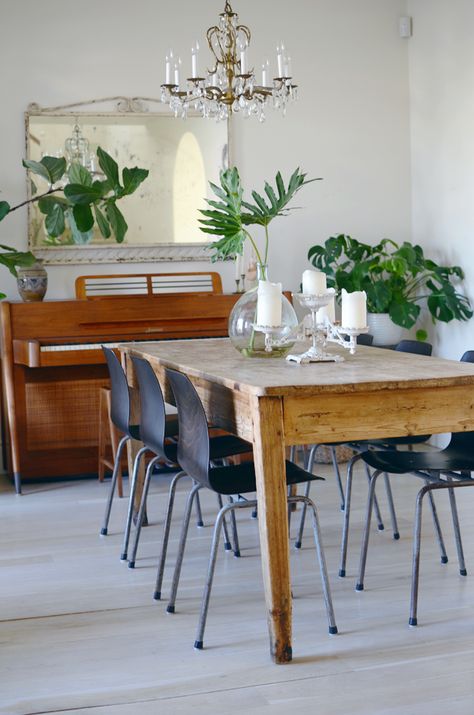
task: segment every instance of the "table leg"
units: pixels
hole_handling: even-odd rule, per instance
[[[252,402],[252,414],[254,430],[254,455],[257,487],[258,517],[264,585],[268,616],[271,655],[276,663],[286,663],[292,660],[291,633],[291,593],[289,563],[289,547],[287,513],[287,496],[285,472],[285,454],[282,401],[278,397],[255,397]]]

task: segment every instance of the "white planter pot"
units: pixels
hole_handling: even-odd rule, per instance
[[[369,333],[373,335],[374,337],[373,345],[380,346],[389,346],[397,344],[402,339],[405,329],[393,323],[388,313],[383,313],[379,314],[373,313],[368,313],[367,317],[367,321],[369,328]]]

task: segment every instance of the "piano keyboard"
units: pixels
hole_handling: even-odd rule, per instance
[[[56,352],[65,351],[88,350],[99,350],[102,345],[109,348],[117,348],[121,344],[128,342],[126,341],[120,341],[122,342],[108,343],[78,344],[66,344],[48,345],[40,346],[40,352]]]

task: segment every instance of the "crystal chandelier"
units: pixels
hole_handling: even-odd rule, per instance
[[[238,24],[238,16],[233,10],[228,0],[226,0],[224,12],[220,14],[219,24],[207,29],[207,41],[213,57],[213,65],[209,71],[198,73],[199,45],[196,41],[192,49],[192,76],[186,80],[185,86],[180,86],[180,58],[175,58],[172,51],[166,56],[165,73],[165,83],[161,85],[161,100],[169,105],[175,115],[185,118],[189,109],[200,112],[202,116],[218,119],[227,119],[231,112],[240,112],[246,117],[255,116],[262,122],[265,118],[265,109],[269,104],[285,113],[287,102],[297,97],[297,86],[292,83],[291,60],[282,43],[277,48],[277,75],[269,84],[270,68],[268,60],[263,63],[261,69],[261,85],[256,79],[254,70],[248,66],[247,53],[251,35],[248,27]]]

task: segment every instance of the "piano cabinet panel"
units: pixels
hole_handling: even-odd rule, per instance
[[[23,477],[36,477],[65,476],[96,473],[98,460],[99,394],[101,387],[110,385],[106,366],[102,365],[70,366],[34,369],[15,366],[17,387],[23,384],[24,389],[17,392],[24,395],[24,400],[16,400],[24,428],[19,435],[20,447],[21,472]]]

